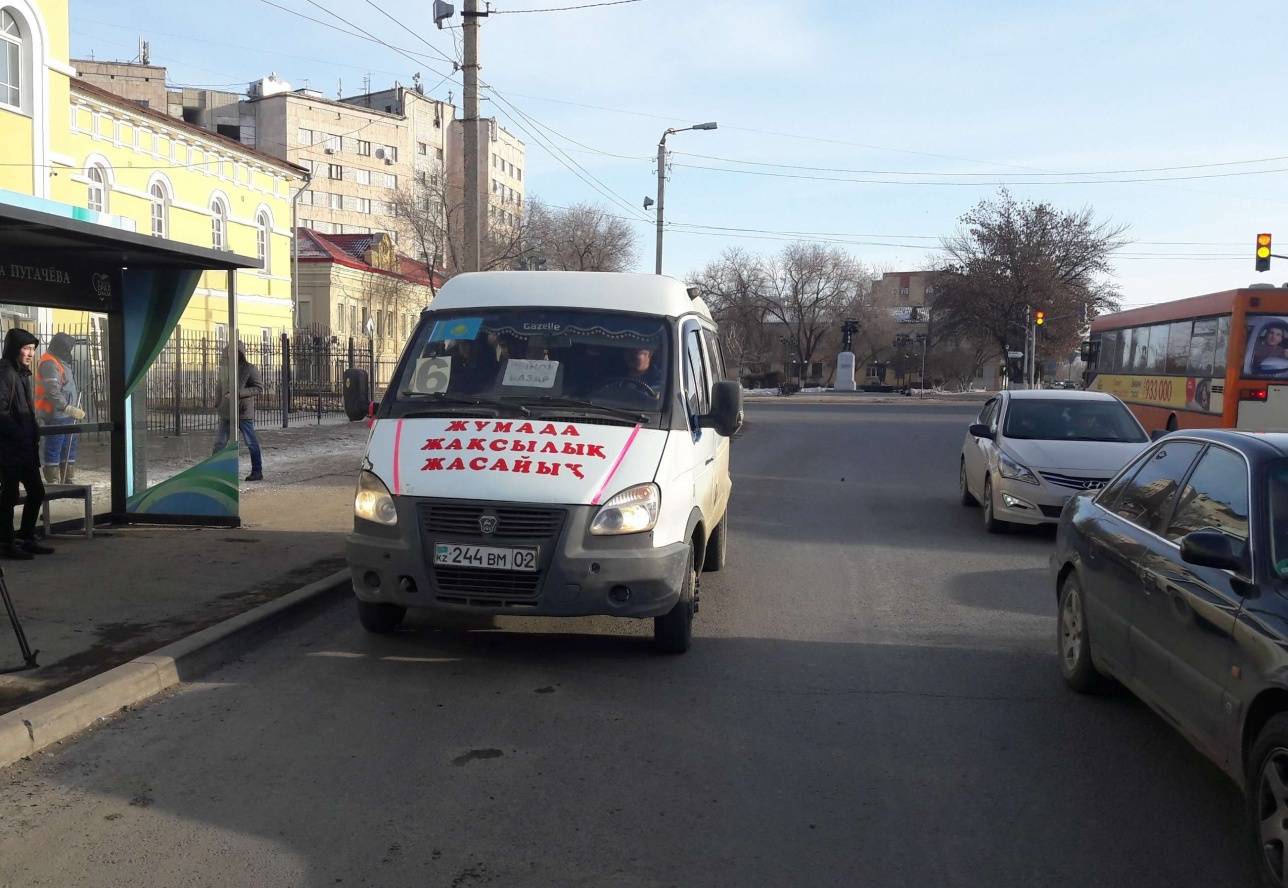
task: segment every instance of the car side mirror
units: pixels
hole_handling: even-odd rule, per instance
[[[708,413],[698,418],[698,428],[713,428],[720,436],[731,437],[740,429],[743,419],[742,389],[740,383],[732,381],[721,381],[714,384],[711,395],[711,405]]]
[[[1156,441],[1171,433],[1165,429],[1155,429],[1150,432],[1150,441]]]
[[[994,436],[990,425],[979,423],[975,423],[970,425],[968,432],[974,437],[992,439]]]
[[[1180,542],[1180,553],[1183,561],[1190,564],[1238,572],[1246,571],[1244,554],[1246,546],[1225,533],[1214,530],[1198,530],[1185,535]]]

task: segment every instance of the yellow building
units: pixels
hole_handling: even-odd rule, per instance
[[[114,95],[78,79],[69,63],[68,0],[0,0],[0,188],[77,206],[113,217],[113,225],[193,244],[260,258],[263,268],[237,272],[238,322],[243,338],[269,337],[291,328],[293,322],[291,276],[292,198],[305,182],[304,169]],[[227,334],[226,273],[210,272],[204,274],[180,323],[184,330],[203,330],[218,338]],[[89,325],[89,316],[57,310],[49,320],[58,325]]]

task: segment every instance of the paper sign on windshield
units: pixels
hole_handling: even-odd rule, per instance
[[[506,364],[503,381],[503,385],[509,387],[552,388],[556,382],[559,366],[559,361],[515,359],[509,359]]]

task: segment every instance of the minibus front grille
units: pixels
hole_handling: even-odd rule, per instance
[[[541,572],[531,572],[448,567],[439,565],[434,568],[437,599],[444,602],[467,605],[500,607],[531,606],[537,603],[541,579]]]
[[[558,537],[564,523],[565,511],[561,509],[508,506],[488,506],[483,504],[463,503],[423,502],[419,508],[422,530],[428,542],[433,542],[444,536],[467,537],[482,544],[495,539],[513,539],[550,540]],[[495,528],[491,534],[483,534],[481,521],[485,518],[495,518]]]

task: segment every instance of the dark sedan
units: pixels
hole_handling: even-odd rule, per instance
[[[1176,432],[1156,442],[1095,495],[1075,496],[1061,514],[1051,575],[1058,600],[1058,651],[1063,678],[1078,692],[1094,691],[1112,676],[1161,714],[1245,789],[1251,834],[1265,885],[1288,886],[1288,434],[1258,435],[1229,431]]]

